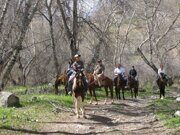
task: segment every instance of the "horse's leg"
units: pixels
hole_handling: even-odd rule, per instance
[[[80,97],[82,98],[81,102],[82,100],[81,105],[81,109],[83,118],[86,118],[85,113],[84,100],[84,96]]]
[[[130,85],[131,94],[131,98],[133,98],[133,89]]]
[[[74,97],[74,101],[75,109],[75,113],[77,116],[78,112],[78,107],[77,109],[78,105],[78,100],[77,102],[78,99]]]
[[[108,96],[108,87],[105,86],[104,88],[106,93],[106,97],[104,103],[105,104],[106,104]]]
[[[67,86],[68,88],[68,83],[65,84],[65,89],[66,97],[68,94]]]
[[[96,102],[95,105],[99,104],[98,103],[97,96],[96,98],[95,88],[93,88],[93,95]]]
[[[91,105],[93,100],[92,90],[93,89],[89,88],[90,98],[91,96],[90,103]]]
[[[113,86],[110,86],[109,89],[110,89],[111,97],[111,105],[114,101],[113,96]]]
[[[77,100],[76,105],[76,109],[77,115],[76,113],[77,118],[81,117],[79,115],[80,104],[82,100],[83,99],[79,96],[75,99]]]
[[[115,87],[116,98],[118,101],[118,90],[116,86]]]
[[[120,101],[121,97],[121,88],[118,88],[118,98]]]
[[[138,92],[137,87],[135,87],[134,89],[134,93],[135,99],[137,96],[137,90]]]
[[[160,89],[160,100],[162,96],[162,87],[158,88]]]
[[[56,79],[55,83],[54,87],[55,85],[55,94],[58,94],[58,89],[59,83],[60,83],[58,79]]]
[[[165,96],[165,86],[164,84],[162,91],[162,94],[164,98]]]
[[[123,100],[125,100],[124,94],[124,90],[125,88],[123,86],[122,88]]]

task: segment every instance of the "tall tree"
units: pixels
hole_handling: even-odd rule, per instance
[[[78,29],[78,17],[77,13],[78,7],[77,9],[78,4],[78,0],[73,0],[73,15],[72,24],[72,28],[71,30],[69,25],[68,27],[67,19],[64,8],[66,6],[62,6],[64,5],[66,1],[61,2],[63,1],[61,0],[57,0],[57,3],[59,7],[61,14],[64,26],[66,33],[67,38],[69,42],[69,45],[71,53],[71,57],[72,57],[78,52],[79,48],[77,46]]]

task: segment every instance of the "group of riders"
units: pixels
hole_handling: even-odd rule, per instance
[[[81,61],[81,56],[80,54],[76,54],[73,59],[72,58],[69,62],[68,68],[66,73],[68,78],[68,82],[66,86],[69,94],[73,91],[72,90],[73,80],[77,72],[79,72],[83,73],[84,67],[84,64],[82,60]],[[103,79],[105,78],[104,74],[105,68],[104,63],[103,65],[102,60],[98,60],[93,73],[94,79],[97,84],[100,87],[104,85],[103,83]],[[113,80],[114,84],[117,81],[118,75],[121,75],[125,82],[126,82],[126,86],[128,84],[127,77],[125,69],[121,64],[117,64],[117,66],[114,70],[114,76],[115,76]],[[163,67],[163,64],[160,64],[160,68],[158,70],[157,80],[159,79],[163,79],[167,80],[168,78]],[[138,77],[137,72],[134,66],[133,65],[129,72],[129,76],[130,76],[136,81],[138,81]],[[83,79],[84,89],[84,93],[86,93],[88,88],[88,80],[84,74],[83,74],[82,81]]]

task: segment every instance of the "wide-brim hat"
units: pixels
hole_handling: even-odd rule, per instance
[[[79,54],[77,54],[73,56],[76,58],[82,56]]]

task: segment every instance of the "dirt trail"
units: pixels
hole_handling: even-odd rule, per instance
[[[123,100],[117,101],[116,100],[114,104],[108,104],[104,105],[101,101],[98,105],[86,105],[86,113],[87,119],[82,119],[84,118],[77,119],[76,116],[71,113],[59,113],[57,119],[57,121],[45,123],[42,130],[43,133],[52,134],[91,134],[122,135],[148,135],[160,135],[171,134],[169,129],[167,129],[163,126],[162,121],[157,120],[152,112],[147,108],[150,104],[151,99],[128,99],[124,101]]]

